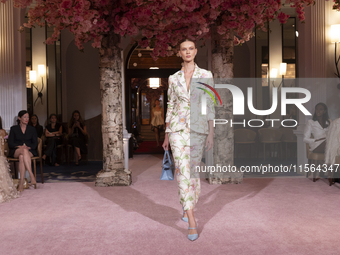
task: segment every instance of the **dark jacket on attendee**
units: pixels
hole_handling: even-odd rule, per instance
[[[31,148],[30,151],[33,155],[34,156],[38,156],[37,149],[38,142],[37,137],[37,132],[35,128],[31,126],[27,125],[26,130],[24,135],[19,124],[11,127],[9,137],[8,136],[9,156],[13,158],[16,148],[17,150],[17,146],[21,146],[21,145],[25,144],[26,146]]]
[[[35,128],[37,132],[37,135],[40,139],[42,137],[43,133],[43,127],[41,125],[37,125],[33,128]]]

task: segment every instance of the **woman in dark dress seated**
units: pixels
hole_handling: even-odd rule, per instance
[[[283,125],[296,129],[297,127],[295,126],[297,122],[297,113],[296,106],[294,105],[286,105],[286,115],[284,116],[282,116],[282,120],[284,120],[289,119],[283,123],[285,124]],[[285,128],[281,123],[280,129],[281,128]]]
[[[19,158],[20,183],[19,184],[18,191],[23,191],[25,173],[26,169],[29,173],[31,181],[30,185],[34,185],[36,189],[36,180],[32,172],[31,163],[31,157],[38,156],[37,149],[38,144],[36,128],[28,125],[29,119],[29,113],[25,110],[23,110],[18,113],[18,125],[12,126],[10,132],[8,139],[9,153],[9,157]]]
[[[326,141],[327,134],[329,126],[331,122],[328,113],[328,107],[323,103],[318,103],[315,107],[315,111],[312,119],[308,120],[305,126],[304,133],[304,142],[309,144],[310,151],[314,153],[325,153]],[[313,138],[310,136],[313,135]]]
[[[46,126],[45,131],[46,142],[45,143],[47,146],[45,150],[44,154],[42,158],[45,160],[48,155],[51,159],[51,164],[55,166],[59,166],[60,165],[56,162],[57,154],[57,146],[61,144],[62,144],[62,126],[58,123],[57,122],[57,118],[56,114],[51,114],[49,120],[50,118],[50,124]]]
[[[39,124],[39,120],[37,115],[35,114],[34,113],[31,117],[29,122],[28,125],[35,127],[35,128],[37,132],[37,136],[40,138],[42,137],[43,133],[43,127]]]
[[[76,152],[76,163],[74,164],[78,165],[80,163],[78,163],[81,158],[81,154],[87,154],[86,140],[87,138],[87,132],[85,124],[81,116],[79,111],[75,110],[72,114],[72,117],[69,122],[68,126],[69,144],[73,146],[75,148]]]

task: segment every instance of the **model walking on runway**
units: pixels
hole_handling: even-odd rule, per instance
[[[199,109],[203,94],[203,90],[195,89],[190,90],[191,83],[193,78],[209,78],[210,86],[213,86],[212,72],[200,68],[195,64],[194,60],[197,53],[197,49],[194,42],[187,40],[180,44],[180,49],[179,53],[184,62],[182,69],[169,77],[168,98],[168,105],[166,117],[166,131],[163,149],[168,149],[170,144],[175,161],[176,173],[179,191],[180,201],[183,208],[183,220],[189,223],[189,232],[188,237],[192,242],[198,238],[197,225],[194,215],[194,209],[198,200],[201,188],[200,184],[200,180],[198,176],[194,177],[190,175],[194,167],[200,164],[202,157],[204,145],[208,151],[213,147],[213,120],[215,116],[214,103],[212,99],[207,101],[207,111],[206,115],[197,114],[190,119],[190,106],[193,109]]]

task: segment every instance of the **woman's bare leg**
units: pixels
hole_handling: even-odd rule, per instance
[[[77,154],[76,157],[76,161],[75,161],[77,165],[78,163],[78,162],[81,158],[80,148],[79,147],[75,147],[76,153]]]
[[[156,138],[157,146],[159,146],[159,139],[158,128],[156,128],[154,129]]]
[[[195,228],[196,226],[197,228],[195,219],[193,209],[185,211],[188,217],[189,227],[191,228]],[[189,232],[190,235],[195,234],[197,234],[197,229],[190,229]]]
[[[183,218],[188,218],[187,213],[188,212],[184,211]]]
[[[24,151],[23,155],[25,167],[29,173],[31,181],[31,184],[36,184],[36,180],[32,171],[31,162],[31,157],[33,157],[33,155],[28,149],[24,149]]]
[[[163,129],[159,129],[158,132],[158,136],[160,140],[162,130]]]
[[[20,180],[18,190],[18,191],[22,192],[24,188],[23,184],[24,186],[25,170],[24,159],[23,155],[19,155],[19,164]]]
[[[22,185],[24,181],[24,177],[26,169],[27,169],[30,175],[31,180],[31,184],[36,184],[36,182],[33,172],[32,174],[31,161],[31,157],[33,157],[32,153],[27,149],[20,148],[15,151],[14,156],[15,158],[19,158],[19,166],[20,176],[20,180],[22,183]]]

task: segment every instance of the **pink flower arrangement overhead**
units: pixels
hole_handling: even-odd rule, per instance
[[[340,0],[333,0],[334,4],[333,6],[333,10],[340,11]]]
[[[153,47],[153,57],[162,56],[169,56],[175,53],[178,42],[186,38],[197,40],[210,36],[211,27],[216,25],[218,33],[223,37],[233,40],[234,44],[239,44],[249,40],[254,34],[254,29],[266,29],[265,23],[278,19],[281,23],[285,23],[289,16],[281,11],[282,0],[164,0],[160,1],[140,0],[36,0],[34,5],[31,5],[34,0],[14,0],[15,6],[23,8],[29,7],[28,13],[29,21],[24,26],[30,28],[36,25],[42,26],[46,23],[50,26],[54,26],[54,34],[46,40],[47,45],[56,41],[62,29],[69,29],[75,36],[75,42],[79,49],[83,49],[83,43],[93,40],[92,47],[101,48],[101,39],[111,30],[122,36],[129,35],[133,37],[137,36],[144,38],[138,41],[142,47]],[[295,8],[298,15],[299,20],[304,21],[304,7],[313,4],[314,0],[286,0],[285,4]],[[339,10],[339,0],[335,0],[334,8]],[[9,0],[0,0],[4,2]]]

